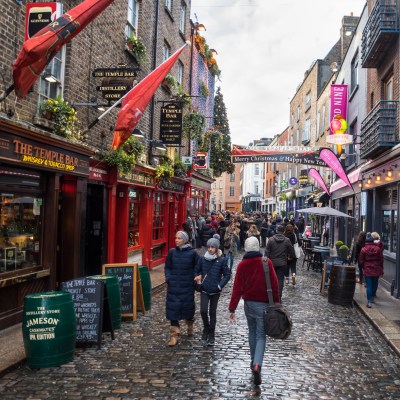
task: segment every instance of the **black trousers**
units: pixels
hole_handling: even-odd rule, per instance
[[[220,293],[210,295],[204,292],[201,292],[200,301],[200,312],[203,322],[204,330],[211,332],[215,332],[216,322],[216,315],[218,302],[220,297]]]

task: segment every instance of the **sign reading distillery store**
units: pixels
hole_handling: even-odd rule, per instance
[[[41,168],[56,171],[60,171],[87,176],[89,173],[89,156],[70,151],[45,144],[36,142],[3,132],[1,132],[0,145],[0,159],[14,160],[26,165],[27,164]]]
[[[175,103],[169,103],[161,108],[160,125],[160,139],[165,145],[170,146],[181,146],[182,128],[182,105]]]

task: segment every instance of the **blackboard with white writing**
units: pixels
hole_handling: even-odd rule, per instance
[[[76,342],[97,342],[100,347],[102,334],[103,322],[104,296],[104,283],[100,280],[88,278],[80,278],[61,283],[61,290],[69,292],[71,295],[73,300],[76,317]]]
[[[134,283],[134,264],[129,264],[121,265],[115,264],[104,264],[103,267],[103,274],[110,275],[115,275],[117,278],[119,283],[121,298],[121,316],[132,316],[133,312]]]
[[[342,265],[347,264],[347,260],[343,258],[339,257],[329,257],[326,261],[326,265],[325,270],[322,277],[323,279],[323,283],[324,287],[322,288],[327,288],[329,280],[331,267],[334,265]]]

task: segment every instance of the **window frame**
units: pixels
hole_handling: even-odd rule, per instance
[[[131,36],[132,34],[136,36],[138,36],[138,22],[139,8],[139,4],[138,0],[128,0],[127,21],[125,29],[125,34],[127,38]],[[131,3],[134,6],[130,7]]]

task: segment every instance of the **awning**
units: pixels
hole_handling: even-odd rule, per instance
[[[318,192],[320,193],[314,193],[309,196],[306,200],[306,203],[310,205],[312,205],[315,203],[319,202],[324,203],[328,203],[330,198],[330,197],[327,193],[323,192]]]
[[[355,170],[348,174],[348,178],[351,184],[358,182],[361,178],[361,173],[363,169],[365,169],[366,166],[371,163],[371,159],[365,163]],[[342,179],[338,179],[331,185],[329,190],[332,193],[337,190],[341,188],[346,186],[346,185]]]

